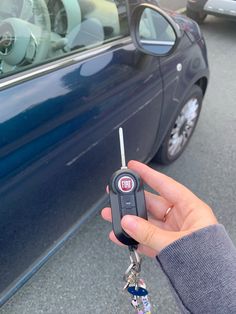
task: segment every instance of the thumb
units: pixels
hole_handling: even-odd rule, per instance
[[[164,230],[154,225],[150,222],[146,220],[136,216],[129,215],[125,215],[122,219],[121,223],[122,227],[128,235],[130,235],[134,239],[141,244],[155,250],[158,255],[160,251],[170,244],[182,236],[177,232],[173,232]]]

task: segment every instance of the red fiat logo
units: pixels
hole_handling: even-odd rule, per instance
[[[121,191],[127,193],[132,191],[134,187],[134,181],[131,177],[127,176],[124,176],[120,178],[118,182],[118,186],[120,190]]]

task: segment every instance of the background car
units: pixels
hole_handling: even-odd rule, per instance
[[[135,1],[115,0],[46,0],[22,1],[8,0],[0,3],[0,93],[1,97],[0,116],[0,283],[0,305],[12,295],[79,227],[91,214],[99,209],[107,200],[104,189],[112,173],[120,167],[118,129],[121,125],[124,130],[127,159],[135,159],[146,162],[154,158],[164,163],[171,163],[183,152],[194,130],[200,113],[202,102],[207,86],[209,74],[205,42],[196,23],[176,13],[167,14],[153,5]]]
[[[199,23],[202,23],[208,14],[212,15],[228,17],[229,18],[236,20],[236,1],[234,0],[227,0],[229,1],[221,0],[188,0],[187,4],[187,8],[186,12],[187,16],[193,19]]]

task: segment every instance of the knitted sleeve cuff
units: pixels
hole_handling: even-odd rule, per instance
[[[161,251],[157,259],[163,271],[168,278],[173,290],[178,303],[183,313],[203,313],[226,314],[236,313],[236,250],[224,227],[218,224],[207,227],[197,231],[176,241]]]

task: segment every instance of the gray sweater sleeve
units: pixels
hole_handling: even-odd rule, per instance
[[[195,232],[173,243],[161,251],[157,259],[162,269],[167,276],[182,313],[227,314],[236,313],[236,249],[222,225],[213,225]]]

